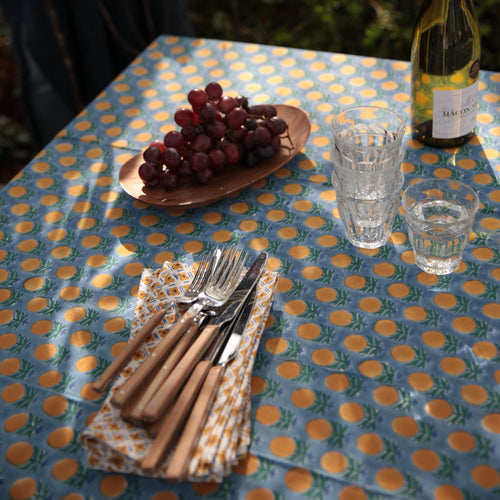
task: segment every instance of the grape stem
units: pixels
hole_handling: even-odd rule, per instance
[[[281,144],[281,147],[289,151],[289,152],[293,151],[294,147],[294,145],[288,129],[285,135],[281,136],[282,137],[285,139],[287,139],[290,144],[290,145]]]

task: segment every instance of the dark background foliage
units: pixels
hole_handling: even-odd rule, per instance
[[[394,59],[409,60],[413,27],[423,0],[249,0],[220,0],[216,2],[204,0],[185,0],[191,22],[197,36],[201,37],[288,46],[316,50],[347,53]],[[28,162],[35,152],[25,122],[19,88],[17,68],[11,52],[9,27],[0,12],[0,184],[6,181]],[[500,26],[500,0],[475,0],[474,3],[480,24],[482,39],[482,68],[493,71],[500,71],[500,38],[495,30]]]

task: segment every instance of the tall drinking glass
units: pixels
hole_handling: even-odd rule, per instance
[[[390,236],[394,217],[397,212],[403,180],[401,165],[403,154],[402,142],[405,131],[405,123],[399,115],[387,109],[371,106],[359,106],[346,109],[335,116],[331,124],[334,144],[331,153],[333,164],[332,183],[336,191],[339,212],[346,232],[346,236],[353,245],[364,248],[374,248],[382,246]]]

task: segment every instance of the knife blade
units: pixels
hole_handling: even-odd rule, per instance
[[[252,313],[255,301],[256,288],[246,303],[233,327],[229,329],[224,349],[220,355],[217,364],[211,367],[201,388],[175,450],[166,470],[166,478],[178,481],[185,477],[190,460],[198,442],[227,365],[235,356],[240,345],[242,337]]]
[[[203,356],[222,327],[232,320],[242,308],[247,298],[256,286],[263,272],[268,259],[268,253],[262,252],[256,259],[236,288],[220,313],[205,327],[180,361],[173,372],[169,375],[161,387],[143,410],[142,417],[145,422],[154,422],[160,419],[170,404],[181,390],[182,386],[191,373],[198,362]]]
[[[156,437],[150,449],[141,462],[141,468],[148,473],[152,472],[161,462],[189,413],[211,368],[216,360],[218,365],[224,366],[229,363],[236,353],[240,343],[241,337],[253,309],[257,288],[256,286],[252,291],[245,304],[233,321],[225,326],[210,348],[203,360],[199,361],[171,409],[169,409],[159,425],[153,425],[149,432]]]

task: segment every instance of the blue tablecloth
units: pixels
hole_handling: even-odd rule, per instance
[[[420,271],[415,265],[403,216],[397,215],[390,241],[380,249],[365,251],[352,247],[344,236],[330,180],[330,120],[338,110],[354,104],[386,106],[409,118],[409,62],[268,46],[165,36],[155,41],[0,192],[0,409],[1,421],[0,488],[2,498],[118,498],[122,499],[241,498],[373,499],[377,498],[484,499],[500,496],[500,183],[500,73],[481,72],[477,136],[459,150],[428,149],[405,135],[405,185],[417,177],[460,178],[479,192],[481,206],[459,271],[439,278]],[[89,387],[127,341],[141,270],[170,261],[195,262],[222,242],[270,253],[269,269],[280,273],[279,287],[256,360],[252,382],[252,443],[249,455],[223,484],[170,484],[165,481],[90,469],[78,437],[104,400]],[[122,190],[117,177],[123,164],[174,126],[172,113],[185,102],[188,90],[218,80],[225,90],[247,95],[252,103],[284,103],[299,107],[308,113],[313,127],[304,151],[270,177],[222,201],[196,209],[159,209],[135,200]]]

